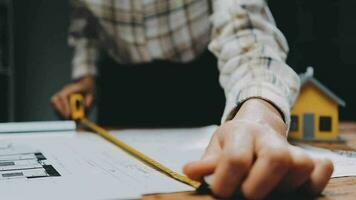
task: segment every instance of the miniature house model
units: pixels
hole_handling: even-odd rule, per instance
[[[307,140],[330,141],[339,139],[338,132],[339,115],[338,106],[345,106],[345,102],[337,96],[334,93],[313,77],[313,68],[309,67],[306,73],[300,75],[301,81],[301,91],[296,103],[292,111],[290,132],[289,137],[293,139],[302,140]]]

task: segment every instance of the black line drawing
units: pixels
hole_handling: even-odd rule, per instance
[[[0,156],[0,180],[6,179],[23,178],[31,179],[36,178],[52,177],[61,176],[59,172],[55,169],[43,154],[42,152],[36,151],[32,151],[27,152],[21,151],[10,143],[9,144],[1,145],[0,150],[2,152]]]

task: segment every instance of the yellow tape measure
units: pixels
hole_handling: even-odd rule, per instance
[[[165,166],[159,162],[146,155],[133,147],[118,139],[112,134],[108,131],[92,122],[85,117],[84,97],[80,94],[73,94],[70,98],[70,102],[72,117],[72,119],[77,121],[84,125],[101,136],[114,144],[120,148],[125,151],[152,167],[172,178],[176,180],[191,186],[197,189],[200,187],[201,183],[190,179],[189,178],[174,171]]]

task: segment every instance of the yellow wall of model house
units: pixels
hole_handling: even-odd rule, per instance
[[[326,95],[319,89],[312,84],[308,82],[302,89],[297,101],[292,110],[292,114],[298,116],[299,120],[298,121],[298,131],[290,132],[289,135],[292,138],[299,139],[303,139],[303,114],[308,113],[314,113],[314,133],[315,139],[321,140],[326,139],[333,139],[337,138],[338,134],[338,104]],[[319,131],[319,116],[328,116],[332,118],[331,127],[332,128],[331,132],[323,132]]]

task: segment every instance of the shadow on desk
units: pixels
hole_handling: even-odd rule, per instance
[[[179,193],[162,194],[145,196],[144,195],[143,200],[183,200],[181,199],[188,200],[215,200],[220,199],[209,195],[199,194],[192,192],[181,192]],[[293,193],[291,194],[284,194],[286,195],[278,194],[273,194],[266,198],[268,200],[287,200],[285,199],[292,200],[308,200],[319,199],[319,197],[313,197],[299,193]],[[242,200],[246,199],[241,196],[237,196],[226,200]],[[322,196],[321,195],[320,199],[329,199]]]

